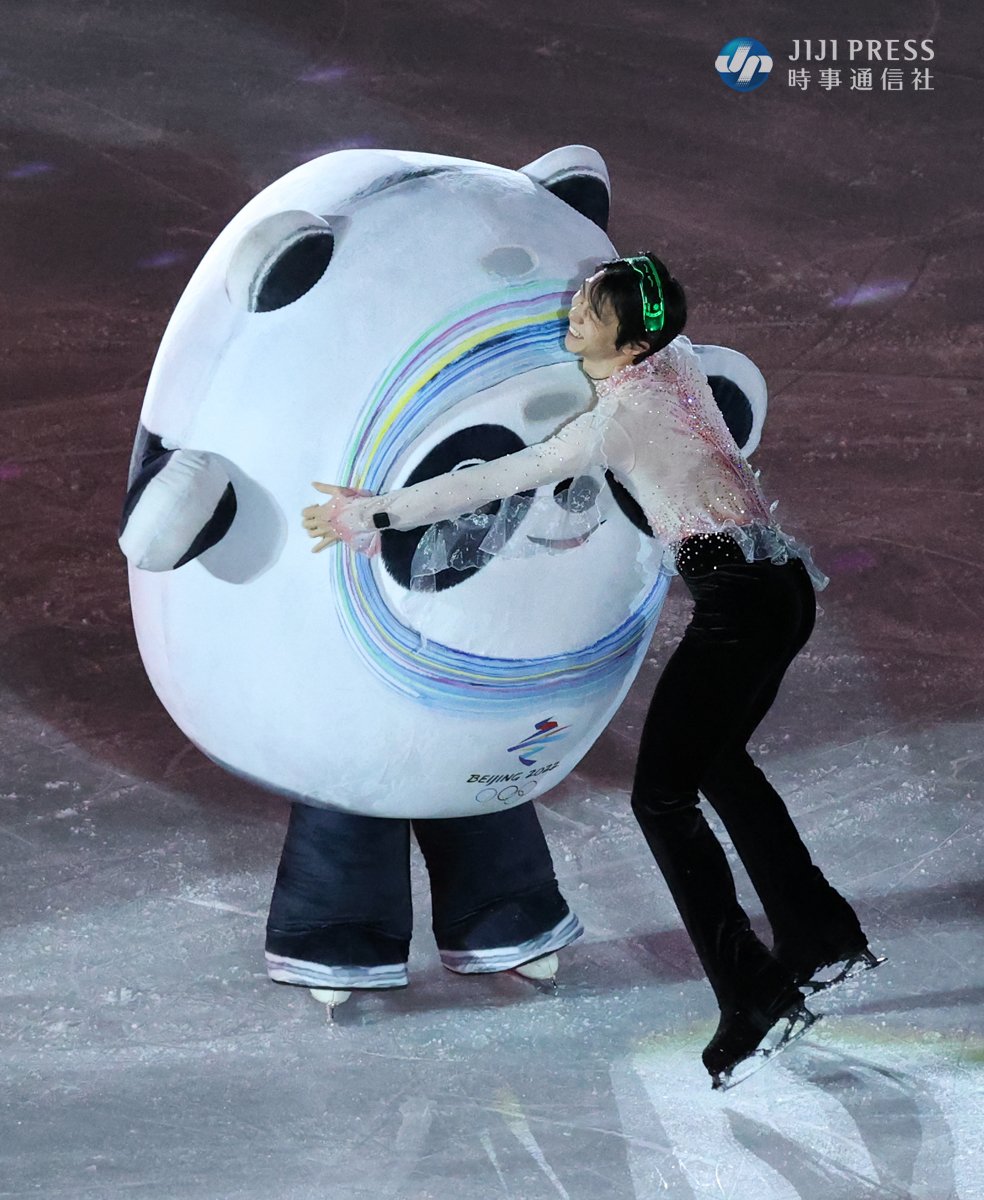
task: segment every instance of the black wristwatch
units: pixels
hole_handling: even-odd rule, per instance
[[[376,529],[384,529],[389,528],[391,524],[389,514],[384,511],[373,514],[373,524]]]

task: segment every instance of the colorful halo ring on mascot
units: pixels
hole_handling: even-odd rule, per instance
[[[651,633],[667,590],[668,578],[659,575],[640,605],[603,639],[568,653],[521,659],[482,656],[426,639],[395,617],[379,588],[374,565],[363,556],[342,551],[334,562],[336,610],[351,644],[372,672],[399,691],[428,703],[455,709],[510,705],[525,708],[560,691],[577,700],[609,688]],[[389,476],[404,446],[425,432],[439,413],[454,406],[456,386],[464,382],[471,393],[477,374],[484,387],[547,364],[570,361],[562,340],[571,290],[565,281],[543,283],[524,289],[511,288],[488,296],[421,338],[388,373],[370,398],[348,448],[343,469],[347,485],[376,491]]]

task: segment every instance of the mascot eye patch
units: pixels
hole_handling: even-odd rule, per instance
[[[527,444],[513,431],[503,426],[485,424],[474,426],[455,432],[429,452],[404,482],[408,486],[458,468],[465,469],[525,449]],[[434,589],[440,591],[459,584],[478,572],[489,559],[479,549],[489,529],[481,523],[470,529],[466,522],[459,522],[455,534],[455,567],[439,571],[434,577]],[[389,574],[404,587],[410,589],[413,560],[419,544],[430,527],[426,526],[410,530],[383,530],[381,551],[382,559]],[[522,493],[512,501],[507,511],[507,533],[510,538],[525,516],[536,489]],[[503,502],[498,500],[479,508],[478,513],[493,515],[498,514]],[[455,522],[443,522],[438,525],[451,525]]]
[[[555,502],[568,511],[576,513],[584,512],[591,508],[595,503],[601,490],[598,481],[590,475],[583,475],[562,481],[555,486],[553,495]]]
[[[269,312],[285,307],[307,293],[321,279],[331,260],[334,248],[334,238],[330,229],[314,229],[301,232],[270,262],[265,264],[252,284],[249,308],[254,312]]]
[[[653,531],[639,503],[617,479],[611,471],[607,469],[605,476],[615,499],[621,511],[640,532],[649,537],[653,537]]]

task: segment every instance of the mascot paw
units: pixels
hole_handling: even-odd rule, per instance
[[[229,529],[236,512],[235,493],[222,460],[211,453],[183,449],[165,450],[156,438],[159,448],[146,454],[130,483],[118,543],[130,564],[141,569],[158,572],[172,570],[197,557],[221,539]]]

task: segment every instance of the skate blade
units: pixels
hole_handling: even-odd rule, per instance
[[[326,1022],[334,1025],[336,1009],[348,1000],[352,994],[350,990],[310,987],[309,991],[313,998],[325,1007]]]
[[[538,994],[546,996],[556,997],[559,993],[558,983],[555,977],[539,978],[524,975],[512,968],[507,973],[521,980],[528,985]]]
[[[858,978],[866,972],[876,968],[881,965],[887,960],[887,956],[876,956],[870,949],[866,949],[860,953],[846,960],[833,976],[827,979],[817,978],[812,979],[802,986],[809,989],[808,994],[812,996],[836,986]]]
[[[737,1086],[759,1071],[773,1058],[794,1043],[822,1018],[822,1014],[814,1014],[803,1005],[780,1020],[765,1036],[762,1043],[748,1056],[726,1071],[715,1074],[712,1078],[712,1090],[727,1091]]]

